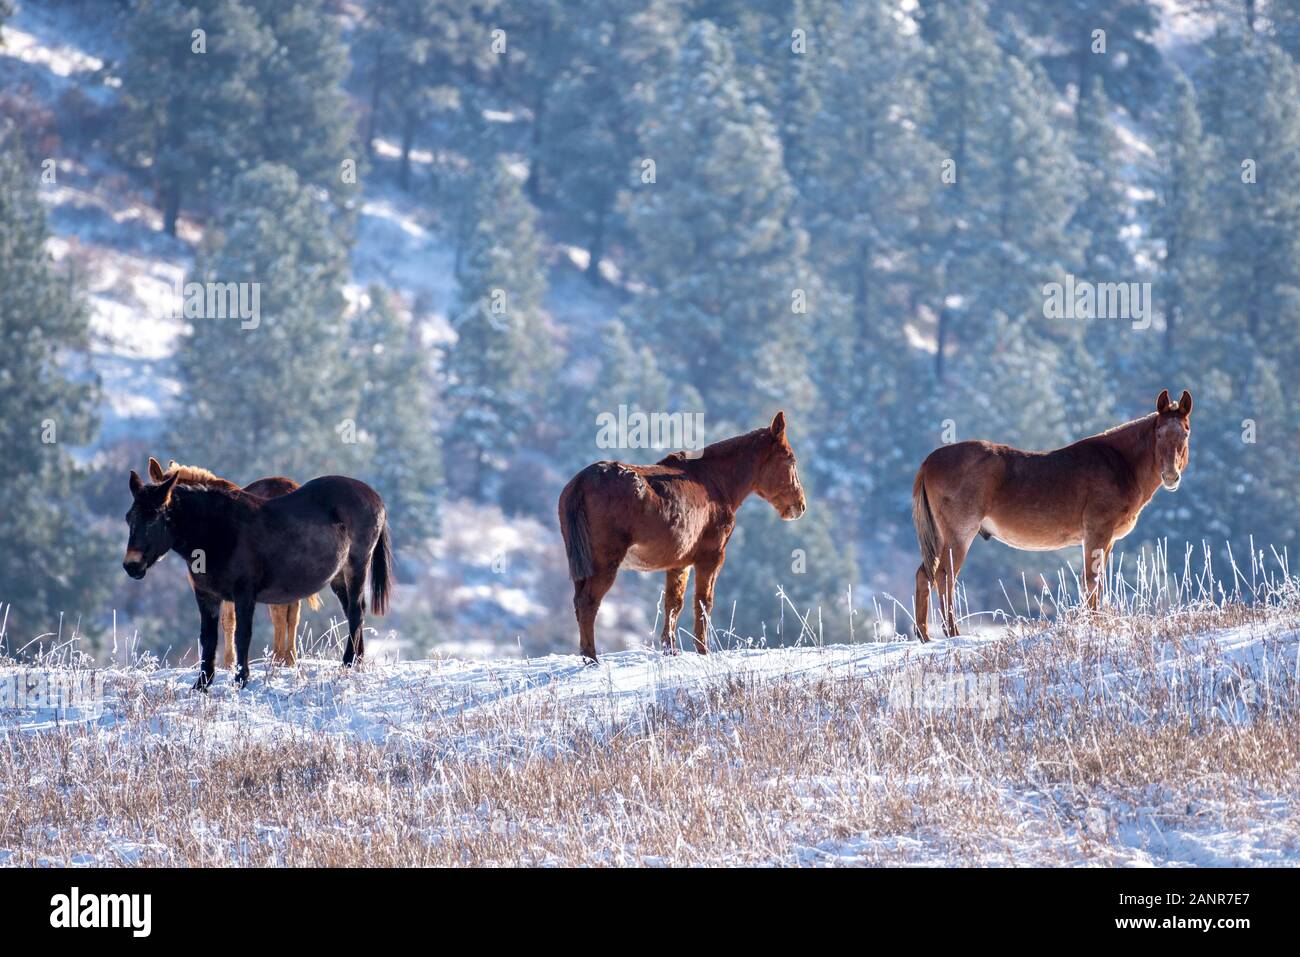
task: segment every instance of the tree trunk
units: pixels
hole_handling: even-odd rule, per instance
[[[936,338],[937,343],[935,363],[935,371],[936,381],[943,383],[945,371],[945,351],[948,337],[951,318],[949,309],[946,305],[941,308],[939,313]]]
[[[410,154],[412,149],[415,129],[415,120],[413,114],[408,111],[404,118],[401,145],[401,155],[399,171],[399,186],[404,191],[409,190],[410,180]]]
[[[381,98],[382,74],[377,61],[370,101],[370,110],[366,125],[365,140],[367,156],[372,162],[375,154],[374,142],[377,132]],[[382,50],[379,55],[382,60]]]
[[[607,214],[603,203],[601,209],[598,211],[591,238],[589,254],[589,263],[585,271],[586,278],[594,285],[598,285],[603,281],[599,269],[599,264],[604,252]]]
[[[864,240],[859,247],[859,262],[855,274],[855,286],[853,304],[854,325],[860,338],[865,341],[868,323],[870,286],[869,277],[872,251],[870,243]]]
[[[177,224],[181,202],[181,195],[179,186],[173,183],[163,187],[163,227],[166,234],[173,237],[177,236]]]

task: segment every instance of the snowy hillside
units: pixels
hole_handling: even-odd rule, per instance
[[[355,674],[317,657],[288,672],[259,663],[249,689],[236,693],[223,675],[209,697],[190,693],[193,670],[134,667],[107,673],[100,712],[37,708],[7,723],[0,758],[0,861],[11,864],[701,864],[955,864],[1292,865],[1300,862],[1296,768],[1300,624],[1292,611],[1263,614],[1233,608],[1149,618],[1014,629],[979,638],[723,652],[666,658],[648,649],[607,654],[595,668],[570,655],[485,663],[454,659],[372,662]]]

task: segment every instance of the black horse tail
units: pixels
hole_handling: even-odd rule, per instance
[[[370,580],[370,603],[372,614],[383,615],[388,611],[389,597],[392,584],[391,573],[393,561],[387,520],[386,516],[371,557]]]
[[[588,578],[592,575],[594,570],[587,513],[585,505],[585,496],[580,484],[574,483],[563,510],[562,519],[562,529],[565,542],[570,578],[575,582]]]

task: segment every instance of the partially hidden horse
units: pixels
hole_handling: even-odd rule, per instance
[[[939,594],[941,616],[947,636],[958,634],[954,608],[955,582],[974,537],[995,538],[1018,549],[1047,551],[1082,544],[1085,598],[1090,608],[1098,608],[1113,543],[1131,532],[1142,510],[1161,486],[1176,491],[1189,458],[1191,394],[1185,390],[1176,405],[1164,390],[1157,399],[1155,412],[1053,451],[1034,452],[982,441],[966,441],[936,448],[920,466],[913,485],[913,517],[923,562],[916,572],[915,614],[917,637],[928,642],[929,593],[932,588]]]
[[[189,566],[200,615],[201,667],[195,690],[207,690],[213,679],[221,602],[235,604],[237,669],[233,682],[242,687],[249,679],[248,655],[255,604],[294,604],[330,585],[344,609],[349,629],[343,655],[344,667],[363,659],[364,584],[369,577],[371,611],[385,614],[391,589],[392,554],[386,512],[381,496],[366,484],[343,476],[321,476],[277,498],[260,498],[223,482],[182,481],[179,471],[148,485],[132,470],[129,483],[133,503],[126,516],[130,534],[122,567],[131,578],[140,579],[169,549],[178,552]]]
[[[654,465],[639,466],[610,461],[597,462],[578,472],[564,489],[559,500],[559,523],[567,554],[583,657],[596,662],[595,620],[602,599],[613,584],[620,568],[666,572],[662,641],[665,653],[676,653],[676,624],[683,605],[690,568],[695,568],[695,650],[707,653],[706,629],[713,605],[715,585],[741,504],[753,493],[770,503],[785,520],[797,519],[806,511],[806,500],[797,472],[795,456],[787,439],[785,414],[779,411],[769,426],[707,446],[695,457],[678,451]]]
[[[296,638],[301,602],[293,602],[288,604],[267,606],[273,626],[272,661],[291,667],[296,661]],[[205,469],[179,464],[172,459],[165,471],[156,459],[149,457],[148,474],[155,483],[164,481],[172,472],[180,472],[180,482],[222,485],[230,490],[238,490],[238,486]],[[223,668],[231,669],[235,662],[235,644],[236,616],[234,602],[224,601],[221,606],[221,626],[224,638]],[[262,498],[271,498],[286,494],[298,488],[298,483],[285,477],[278,476],[260,479],[243,487],[244,492]],[[314,594],[306,599],[311,610],[318,610],[323,606],[318,596]],[[194,584],[192,570],[190,576],[192,588]]]

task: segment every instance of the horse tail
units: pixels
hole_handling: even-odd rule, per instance
[[[378,539],[371,555],[370,580],[370,603],[372,614],[383,615],[388,611],[389,597],[392,584],[391,575],[393,560],[387,520],[385,515]]]
[[[318,595],[314,594],[306,599],[308,605],[311,610],[316,611],[322,607],[322,602]]]
[[[574,483],[562,508],[562,531],[565,542],[570,578],[576,582],[590,577],[594,572],[589,526],[584,493],[580,484]]]
[[[912,491],[912,504],[913,520],[922,557],[922,565],[927,576],[933,578],[937,570],[939,562],[939,539],[923,478],[924,467],[917,472]]]

